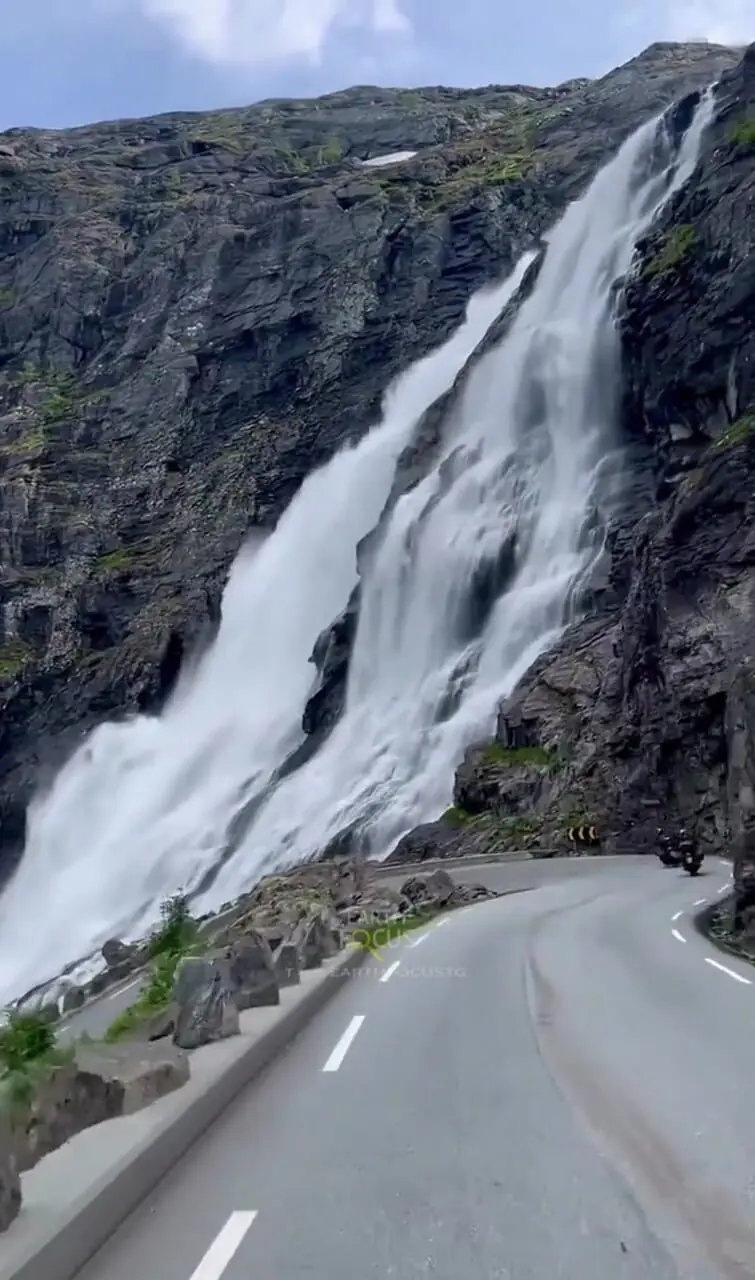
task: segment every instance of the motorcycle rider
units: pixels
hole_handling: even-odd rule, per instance
[[[682,860],[682,864],[693,863],[702,863],[702,856],[695,838],[692,834],[687,832],[686,828],[683,825],[679,830],[677,841],[677,848]]]
[[[657,836],[658,856],[664,865],[673,865],[674,857],[671,838],[663,828],[659,826],[657,829]]]

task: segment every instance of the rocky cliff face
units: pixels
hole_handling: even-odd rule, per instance
[[[570,82],[550,91],[517,86],[470,91],[353,89],[311,102],[270,102],[245,110],[121,122],[56,133],[13,129],[0,137],[0,843],[6,852],[19,846],[29,794],[81,734],[100,718],[161,705],[187,655],[213,632],[228,566],[247,532],[271,527],[307,473],[374,421],[384,388],[405,365],[442,340],[459,321],[469,293],[509,269],[631,130],[659,108],[737,63],[733,52],[704,45],[657,46],[602,80]],[[660,273],[626,323],[638,387],[651,397],[652,341],[684,343],[664,317],[685,307]],[[738,171],[733,142],[705,170],[719,193]],[[362,161],[400,149],[418,152],[410,162],[365,169]],[[688,261],[703,293],[710,259],[702,239]],[[630,342],[633,315],[644,305],[653,313]],[[704,212],[684,214],[708,236]],[[734,235],[724,216],[718,214],[717,233]]]
[[[499,711],[496,741],[470,750],[456,777],[455,808],[441,824],[411,834],[398,852],[442,846],[450,851],[490,845],[567,850],[567,827],[594,823],[605,851],[645,851],[653,847],[656,827],[686,822],[709,850],[733,850],[735,857],[735,927],[741,931],[755,931],[755,846],[753,842],[753,704],[751,659],[755,656],[755,227],[755,49],[753,45],[735,67],[722,74],[715,114],[697,171],[640,249],[638,266],[625,293],[620,320],[624,359],[623,436],[628,458],[625,509],[612,529],[591,609],[531,671]]]

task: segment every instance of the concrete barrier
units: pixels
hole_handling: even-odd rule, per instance
[[[0,1280],[75,1280],[82,1268],[245,1088],[265,1068],[314,1017],[369,956],[364,949],[351,949],[296,1005],[281,1014],[281,1018],[224,1071],[208,1081],[206,1089],[183,1110],[166,1118],[101,1179],[75,1202],[45,1224],[36,1237],[12,1261],[2,1264],[3,1239],[0,1235]]]

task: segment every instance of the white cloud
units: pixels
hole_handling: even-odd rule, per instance
[[[755,0],[669,0],[667,8],[667,38],[679,40],[707,39],[714,43],[726,45],[743,45],[755,40]]]
[[[367,37],[408,34],[411,28],[401,0],[119,0],[120,8],[134,9],[165,27],[192,52],[209,61],[220,64],[249,66],[292,60],[320,61],[328,38],[339,27],[361,28]]]

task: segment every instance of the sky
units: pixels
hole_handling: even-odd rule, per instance
[[[0,37],[0,130],[15,126],[65,127],[105,119],[248,104],[266,97],[311,96],[357,83],[390,85],[519,83],[554,84],[573,77],[601,75],[657,40],[706,38],[720,43],[743,44],[755,39],[755,0],[599,0],[450,0],[24,0],[4,0]]]

